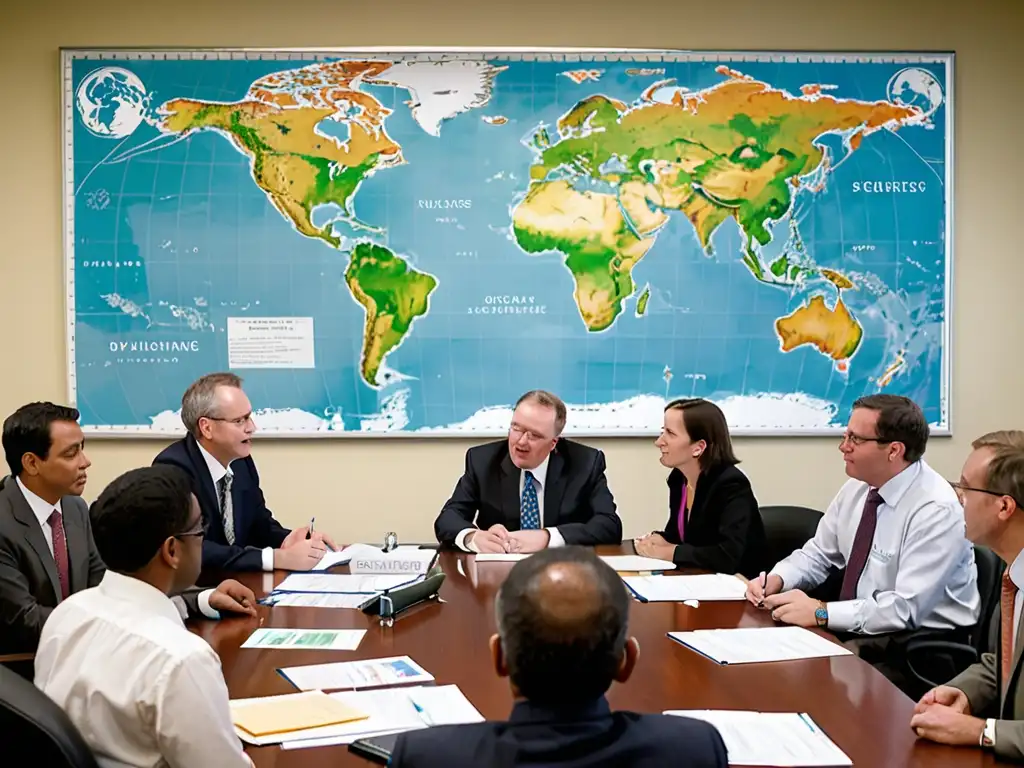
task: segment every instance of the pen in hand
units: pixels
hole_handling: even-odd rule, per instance
[[[762,572],[762,594],[761,599],[759,602],[758,607],[764,607],[764,598],[766,597],[767,587],[767,576],[766,572]]]
[[[307,540],[312,538],[311,537],[314,529],[315,517],[316,516],[312,516],[309,525],[307,529],[307,533],[305,537]]]

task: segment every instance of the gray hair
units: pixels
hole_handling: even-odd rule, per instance
[[[219,386],[226,386],[240,389],[242,384],[242,378],[230,372],[218,372],[205,375],[191,384],[185,392],[182,399],[181,419],[188,432],[197,437],[199,433],[198,425],[200,418],[213,416],[216,408],[216,391]]]
[[[560,436],[565,426],[567,417],[567,409],[563,401],[556,395],[548,391],[539,389],[535,389],[525,393],[516,401],[514,409],[524,402],[531,401],[545,407],[553,409],[555,413],[555,437]]]

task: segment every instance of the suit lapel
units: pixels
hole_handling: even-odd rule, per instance
[[[210,510],[208,525],[216,525],[223,529],[220,514],[219,499],[209,469],[194,437],[187,435],[185,442],[186,451],[195,470],[195,474],[198,479],[198,486],[201,497],[200,504],[202,509]],[[232,496],[234,502],[234,492]]]
[[[556,452],[551,452],[543,491],[544,495],[544,519],[542,523],[543,527],[552,527],[557,524],[561,507],[561,503],[564,492],[564,482],[562,482],[562,471],[564,467],[564,459]]]
[[[509,455],[505,455],[501,463],[501,480],[500,484],[501,498],[501,511],[509,530],[520,530],[521,504],[519,489],[520,470],[513,464]]]
[[[59,600],[62,594],[55,561],[47,543],[40,525],[36,517],[24,496],[12,479],[12,487],[9,494],[13,516],[27,528],[26,539],[34,551],[49,579],[56,599]]]
[[[61,505],[67,551],[68,555],[69,583],[71,594],[87,587],[88,578],[88,567],[89,555],[86,544],[87,536],[77,498],[66,496],[62,498]]]

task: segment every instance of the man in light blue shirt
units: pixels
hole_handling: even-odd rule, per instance
[[[814,537],[791,555],[748,583],[747,599],[771,611],[774,619],[781,623],[864,636],[890,635],[918,629],[962,632],[975,625],[981,608],[972,546],[966,538],[963,510],[953,488],[922,459],[929,435],[927,422],[919,407],[907,398],[891,395],[873,395],[857,400],[840,447],[850,479],[840,490],[821,519]],[[832,570],[843,569],[843,581],[838,600],[825,603],[804,593],[822,585]],[[884,640],[873,644],[876,649],[888,645]]]

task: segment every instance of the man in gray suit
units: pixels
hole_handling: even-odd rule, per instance
[[[1021,616],[1024,582],[1024,431],[1014,430],[989,433],[974,441],[973,450],[963,466],[960,481],[953,484],[964,508],[967,537],[976,544],[988,547],[1008,565],[1002,580],[999,636],[995,653],[984,653],[980,662],[973,665],[949,682],[926,693],[918,703],[910,725],[920,737],[952,745],[978,746],[993,751],[999,758],[1024,762],[1024,687],[1020,683],[1023,638]]]
[[[3,422],[2,444],[12,475],[0,481],[0,654],[35,652],[43,625],[53,608],[71,594],[99,584],[106,570],[94,543],[87,504],[82,499],[90,463],[76,409],[43,402],[24,405]],[[215,618],[224,610],[255,615],[255,599],[251,590],[230,579],[213,590],[192,590],[184,596],[178,611]]]

